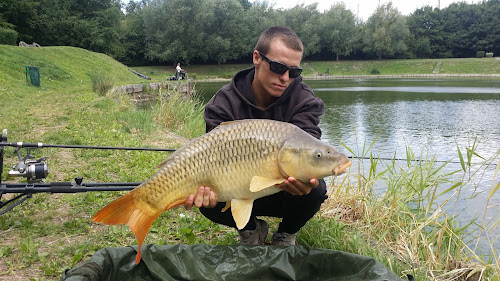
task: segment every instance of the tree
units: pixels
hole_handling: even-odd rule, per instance
[[[114,57],[120,56],[124,51],[121,41],[120,23],[123,15],[119,7],[114,6],[101,10],[95,11],[93,17],[89,20],[91,27],[90,35],[92,39],[89,43],[89,49],[96,52],[106,53]]]
[[[244,37],[249,31],[249,26],[243,24],[242,20],[244,17],[244,9],[238,0],[211,0],[202,2],[203,7],[196,21],[204,23],[199,31],[202,36],[203,46],[200,46],[201,52],[205,61],[214,61],[218,64],[224,63],[229,60],[234,60],[240,57],[246,51],[246,47]]]
[[[493,52],[498,55],[500,52],[500,34],[499,30],[500,22],[500,1],[496,0],[490,0],[477,5],[480,15],[476,22],[472,24],[471,29],[472,49],[474,51],[483,50],[487,52]]]
[[[252,53],[260,35],[264,30],[271,26],[278,25],[284,25],[285,20],[284,19],[283,13],[274,9],[265,1],[263,2],[257,2],[252,5],[252,7],[245,12],[245,16],[242,20],[245,25],[250,27],[248,33],[244,35],[243,41],[244,39],[245,50],[243,56],[247,58],[249,62],[252,62]]]
[[[11,45],[16,45],[18,35],[16,31],[11,29],[0,26],[0,44]]]
[[[407,26],[406,19],[397,9],[392,7],[392,3],[389,2],[378,7],[372,16],[370,16],[366,24],[365,33],[363,39],[364,46],[363,50],[366,52],[373,53],[377,56],[379,60],[384,56],[389,57],[404,53],[407,49],[406,40],[409,35],[409,31]]]
[[[244,10],[249,10],[247,9],[251,8],[252,4],[247,0],[238,0],[239,4],[240,3]]]
[[[285,20],[284,24],[294,31],[304,44],[304,56],[309,56],[320,52],[321,49],[320,44],[320,36],[318,35],[319,21],[319,17],[320,13],[317,9],[317,3],[315,3],[304,7],[304,4],[298,5],[283,12]]]
[[[407,23],[410,31],[411,37],[409,44],[412,53],[418,58],[425,58],[429,57],[433,58],[448,57],[452,54],[448,50],[443,29],[443,25],[441,13],[439,9],[435,8],[434,9],[430,6],[425,6],[425,7],[418,9],[407,18]]]
[[[122,18],[121,5],[118,0],[40,0],[37,12],[38,20],[35,29],[32,34],[33,39],[42,45],[47,46],[62,45],[80,47],[88,50],[105,53],[112,56],[117,56],[123,51],[120,41],[120,22]]]
[[[15,30],[18,34],[19,40],[28,42],[29,43],[33,42],[33,33],[35,29],[36,25],[38,21],[38,16],[37,9],[39,5],[38,1],[32,0],[2,0],[0,3],[0,27],[3,27]]]
[[[194,59],[204,58],[203,49],[201,49],[203,35],[199,32],[202,24],[197,19],[202,8],[202,0],[170,0],[172,1],[153,0],[144,9],[144,23],[146,34],[146,57],[151,60],[188,63]]]
[[[321,48],[326,51],[335,54],[337,62],[339,60],[339,56],[349,56],[354,49],[357,36],[357,31],[355,23],[355,17],[351,11],[347,9],[344,3],[340,3],[330,7],[321,17],[320,24],[320,32],[322,40],[321,43]]]
[[[145,43],[146,39],[143,16],[143,10],[146,5],[145,0],[142,2],[138,2],[130,1],[126,7],[126,14],[121,23],[122,36],[121,41],[124,51],[121,55],[117,57],[118,60],[127,65],[141,65],[146,64],[145,53]]]
[[[451,50],[453,57],[470,57],[475,56],[476,51],[473,46],[477,39],[472,31],[473,26],[481,16],[477,8],[477,5],[469,5],[464,2],[462,3],[454,3],[442,10],[443,20],[443,28],[446,35],[445,39],[449,50]]]

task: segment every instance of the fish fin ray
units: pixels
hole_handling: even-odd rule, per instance
[[[185,198],[183,199],[179,199],[175,201],[164,209],[164,211],[166,211],[170,209],[184,204],[186,200]]]
[[[226,203],[225,207],[220,211],[223,212],[224,212],[228,210],[231,206],[231,201],[230,201],[226,202]]]
[[[250,186],[250,191],[253,192],[257,192],[276,185],[276,184],[280,184],[284,182],[286,179],[282,178],[276,179],[266,177],[258,176],[254,176],[251,181]]]
[[[155,168],[158,169],[162,168],[164,166],[169,162],[170,162],[172,158],[170,157],[169,157],[163,161],[156,166]]]
[[[136,264],[140,263],[141,255],[141,247],[147,233],[153,223],[162,212],[162,211],[152,213],[152,214],[145,211],[134,203],[134,190],[110,203],[102,209],[91,218],[91,222],[97,222],[110,225],[127,224],[134,234],[138,242],[138,252],[136,256]]]
[[[241,122],[241,120],[234,120],[232,121],[226,121],[219,124],[223,126],[230,125],[236,123]]]
[[[250,218],[252,211],[254,199],[232,199],[231,202],[231,208],[233,219],[235,220],[237,228],[240,229],[244,228],[248,222]]]

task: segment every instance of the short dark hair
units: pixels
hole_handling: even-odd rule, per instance
[[[269,50],[271,44],[274,40],[278,39],[282,41],[287,47],[297,51],[303,52],[303,44],[299,37],[290,29],[286,27],[282,26],[274,26],[269,28],[262,32],[254,49],[264,53],[262,54],[267,54]]]

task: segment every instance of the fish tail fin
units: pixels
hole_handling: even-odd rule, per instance
[[[136,256],[136,264],[140,263],[141,255],[141,247],[147,233],[153,223],[162,212],[162,211],[152,213],[144,211],[144,209],[134,203],[134,190],[117,199],[106,206],[97,213],[91,218],[91,222],[98,222],[110,225],[127,224],[134,234],[138,242],[138,252]]]

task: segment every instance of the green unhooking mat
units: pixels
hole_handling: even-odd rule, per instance
[[[379,281],[399,281],[404,280],[397,276],[373,258],[358,255],[344,252],[300,246],[289,247],[267,246],[251,246],[233,245],[229,246],[197,245],[190,246],[183,244],[166,246],[142,245],[142,261],[136,266],[135,261],[137,246],[118,248],[105,248],[100,250],[89,260],[72,269],[65,271],[61,280],[67,281],[128,280],[142,280],[146,281],[161,280],[194,280],[198,281],[207,280],[236,280],[240,281],[251,280],[295,280],[350,281],[360,280]]]

